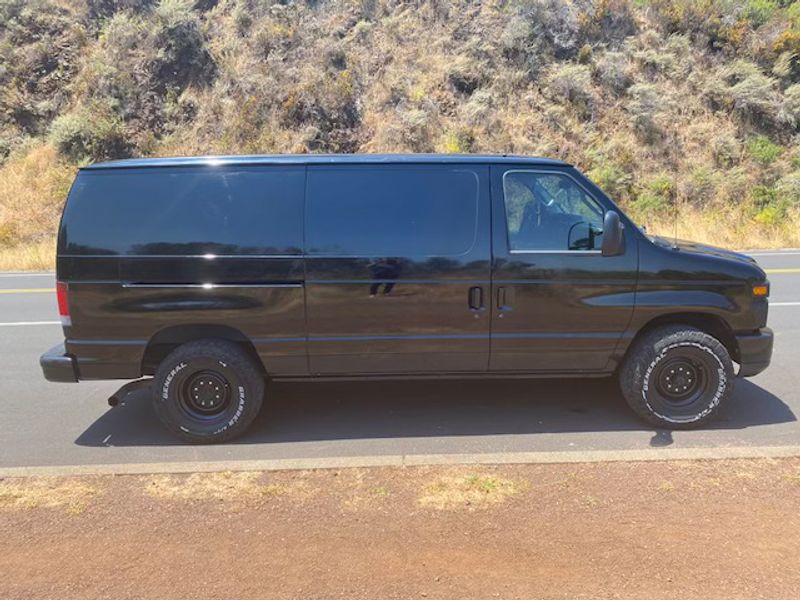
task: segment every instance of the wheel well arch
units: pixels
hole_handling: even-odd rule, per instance
[[[266,369],[251,340],[239,330],[233,327],[222,325],[200,324],[170,326],[159,330],[151,337],[143,353],[141,369],[143,375],[153,375],[162,361],[176,348],[186,343],[203,339],[221,339],[233,342],[240,346],[243,351],[249,355],[266,375]]]
[[[661,315],[652,319],[639,329],[628,349],[632,347],[635,341],[655,328],[666,325],[686,325],[694,327],[716,338],[723,344],[734,361],[739,362],[740,358],[739,346],[732,329],[725,319],[715,314],[699,312],[678,312]]]

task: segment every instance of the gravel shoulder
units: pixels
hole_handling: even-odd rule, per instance
[[[0,480],[0,592],[3,599],[181,598],[304,599],[343,598],[494,598],[545,599],[616,598],[681,599],[791,598],[800,586],[800,458],[639,463],[422,467],[52,478],[8,478]]]

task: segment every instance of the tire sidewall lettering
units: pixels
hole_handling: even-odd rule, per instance
[[[184,362],[180,362],[179,364],[174,367],[167,375],[165,379],[162,387],[161,396],[161,401],[165,402],[169,401],[170,387],[173,381],[178,374],[184,369],[188,367],[188,364]]]
[[[661,349],[645,370],[643,378],[641,395],[645,405],[651,414],[664,421],[677,424],[686,424],[701,420],[716,409],[720,403],[728,387],[728,377],[724,365],[719,357],[711,348],[702,343],[689,341],[683,341],[670,344]],[[650,388],[650,379],[657,364],[666,357],[670,350],[689,346],[696,348],[713,357],[717,365],[718,382],[713,396],[699,413],[682,418],[675,418],[662,414],[654,408],[648,396]]]

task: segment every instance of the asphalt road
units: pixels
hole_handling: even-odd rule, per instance
[[[776,332],[773,365],[754,379],[738,380],[733,398],[717,422],[706,430],[683,432],[653,431],[633,416],[610,380],[551,381],[451,381],[271,384],[268,402],[249,433],[233,444],[201,447],[182,445],[161,429],[143,392],[132,394],[124,405],[109,409],[105,399],[120,386],[113,382],[55,384],[44,381],[37,361],[40,353],[62,340],[56,312],[52,274],[0,274],[0,408],[0,468],[40,466],[235,460],[296,459],[390,455],[486,454],[549,451],[633,450],[657,447],[698,448],[773,446],[800,446],[800,251],[752,253],[768,271],[772,286],[769,324]]]

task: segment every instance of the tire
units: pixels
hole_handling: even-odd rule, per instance
[[[619,374],[621,389],[626,400],[635,413],[648,422],[661,428],[676,429],[690,429],[703,426],[714,418],[722,405],[729,400],[734,380],[734,368],[728,351],[720,341],[708,334],[690,326],[672,325],[657,328],[635,342],[628,354]]]
[[[156,414],[164,425],[181,439],[193,443],[215,443],[228,441],[242,434],[250,425],[260,410],[263,400],[265,382],[263,373],[257,364],[235,344],[222,340],[201,340],[184,344],[173,351],[159,365],[154,380],[152,399]]]

